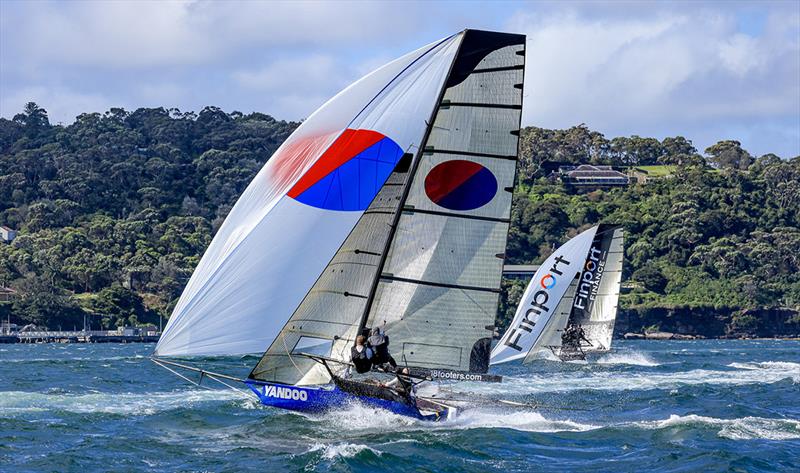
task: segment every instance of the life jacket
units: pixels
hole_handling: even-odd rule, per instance
[[[365,346],[361,352],[357,351],[357,346],[353,346],[351,349],[351,361],[356,368],[356,372],[361,373],[365,373],[371,370],[372,364],[370,357],[370,349]]]

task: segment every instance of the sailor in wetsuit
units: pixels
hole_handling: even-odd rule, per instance
[[[584,330],[581,325],[570,324],[570,325],[566,327],[562,335],[562,346],[571,349],[579,349],[581,341],[585,341],[591,346],[591,342],[586,338]]]
[[[387,362],[391,366],[393,370],[397,368],[397,363],[389,353],[388,349],[389,339],[380,327],[375,327],[372,331],[367,343],[372,349],[374,353],[372,360],[373,366],[382,368],[386,371],[385,365]]]
[[[366,345],[366,339],[363,335],[359,335],[356,339],[356,345],[351,348],[351,361],[355,368],[357,373],[365,373],[371,370],[374,356],[374,351]]]
[[[579,323],[577,327],[575,330],[575,334],[576,344],[580,344],[581,341],[586,341],[584,342],[588,343],[590,347],[593,344],[586,338],[584,330],[580,324]]]
[[[573,348],[575,344],[575,327],[573,324],[569,324],[564,330],[561,337],[563,347]]]

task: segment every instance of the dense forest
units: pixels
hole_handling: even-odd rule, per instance
[[[0,224],[20,231],[12,244],[0,244],[0,284],[18,292],[11,302],[0,302],[0,317],[21,324],[32,323],[53,328],[80,328],[86,315],[94,328],[157,322],[160,316],[168,316],[190,274],[233,203],[262,165],[300,123],[281,121],[260,113],[244,114],[207,107],[198,113],[161,108],[81,114],[70,126],[51,125],[45,110],[32,103],[11,120],[0,118]],[[566,130],[523,128],[518,179],[507,256],[509,263],[538,263],[566,239],[598,222],[623,223],[626,231],[625,281],[628,288],[620,301],[629,328],[640,330],[643,326],[701,332],[716,324],[710,334],[732,333],[757,334],[800,332],[800,156],[785,160],[771,154],[754,158],[735,141],[722,141],[699,153],[688,139],[678,136],[660,140],[635,136],[609,139],[581,124]],[[543,161],[606,164],[621,166],[669,165],[671,172],[663,178],[622,188],[579,192],[546,178],[540,166]],[[505,281],[500,323],[506,323],[525,286],[520,281]]]

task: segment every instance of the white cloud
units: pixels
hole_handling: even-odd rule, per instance
[[[770,19],[764,35],[750,36],[739,32],[733,15],[710,10],[684,12],[669,11],[652,11],[635,15],[587,16],[578,11],[537,14],[518,13],[510,22],[511,29],[528,33],[524,123],[549,128],[562,128],[583,122],[608,134],[656,134],[663,130],[681,128],[689,138],[697,127],[738,119],[751,120],[794,117],[800,112],[800,44],[797,19]]]
[[[636,134],[661,137],[678,132],[694,139],[700,148],[710,139],[739,138],[755,153],[774,151],[786,156],[800,153],[800,14],[792,3],[662,2],[613,2],[457,3],[405,2],[259,1],[215,2],[180,0],[164,2],[118,1],[29,2],[0,0],[0,116],[12,117],[26,101],[36,100],[58,121],[68,122],[81,111],[104,111],[110,106],[175,106],[183,110],[198,110],[207,105],[219,105],[227,110],[258,111],[289,119],[303,118],[352,81],[402,53],[467,26],[528,33],[524,124],[560,129],[583,122],[609,136]]]
[[[126,104],[116,103],[107,97],[96,93],[82,93],[61,87],[49,87],[33,86],[19,89],[10,94],[4,93],[0,95],[0,116],[10,118],[23,111],[25,104],[32,101],[46,106],[51,123],[55,124],[61,122],[65,124],[71,123],[78,114],[86,112],[105,111],[112,107],[121,107]]]
[[[4,38],[14,38],[15,49],[6,51],[21,63],[12,65],[21,69],[34,63],[49,61],[58,63],[106,68],[139,68],[206,63],[213,60],[223,61],[238,54],[243,49],[250,51],[255,47],[270,48],[292,48],[311,45],[326,46],[375,40],[391,41],[393,34],[408,34],[421,26],[426,20],[419,21],[415,12],[422,5],[413,4],[388,14],[391,5],[380,2],[252,1],[204,2],[193,0],[175,0],[162,2],[120,0],[116,1],[32,2],[17,2],[4,8]]]

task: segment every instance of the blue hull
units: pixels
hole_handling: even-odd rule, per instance
[[[370,397],[360,396],[343,391],[333,384],[314,386],[295,386],[249,380],[245,383],[257,396],[263,405],[301,412],[318,413],[341,408],[351,402],[355,401],[373,407],[384,409],[397,414],[423,420],[435,421],[445,419],[448,414],[447,410],[437,414],[423,415],[418,408],[405,403]]]

